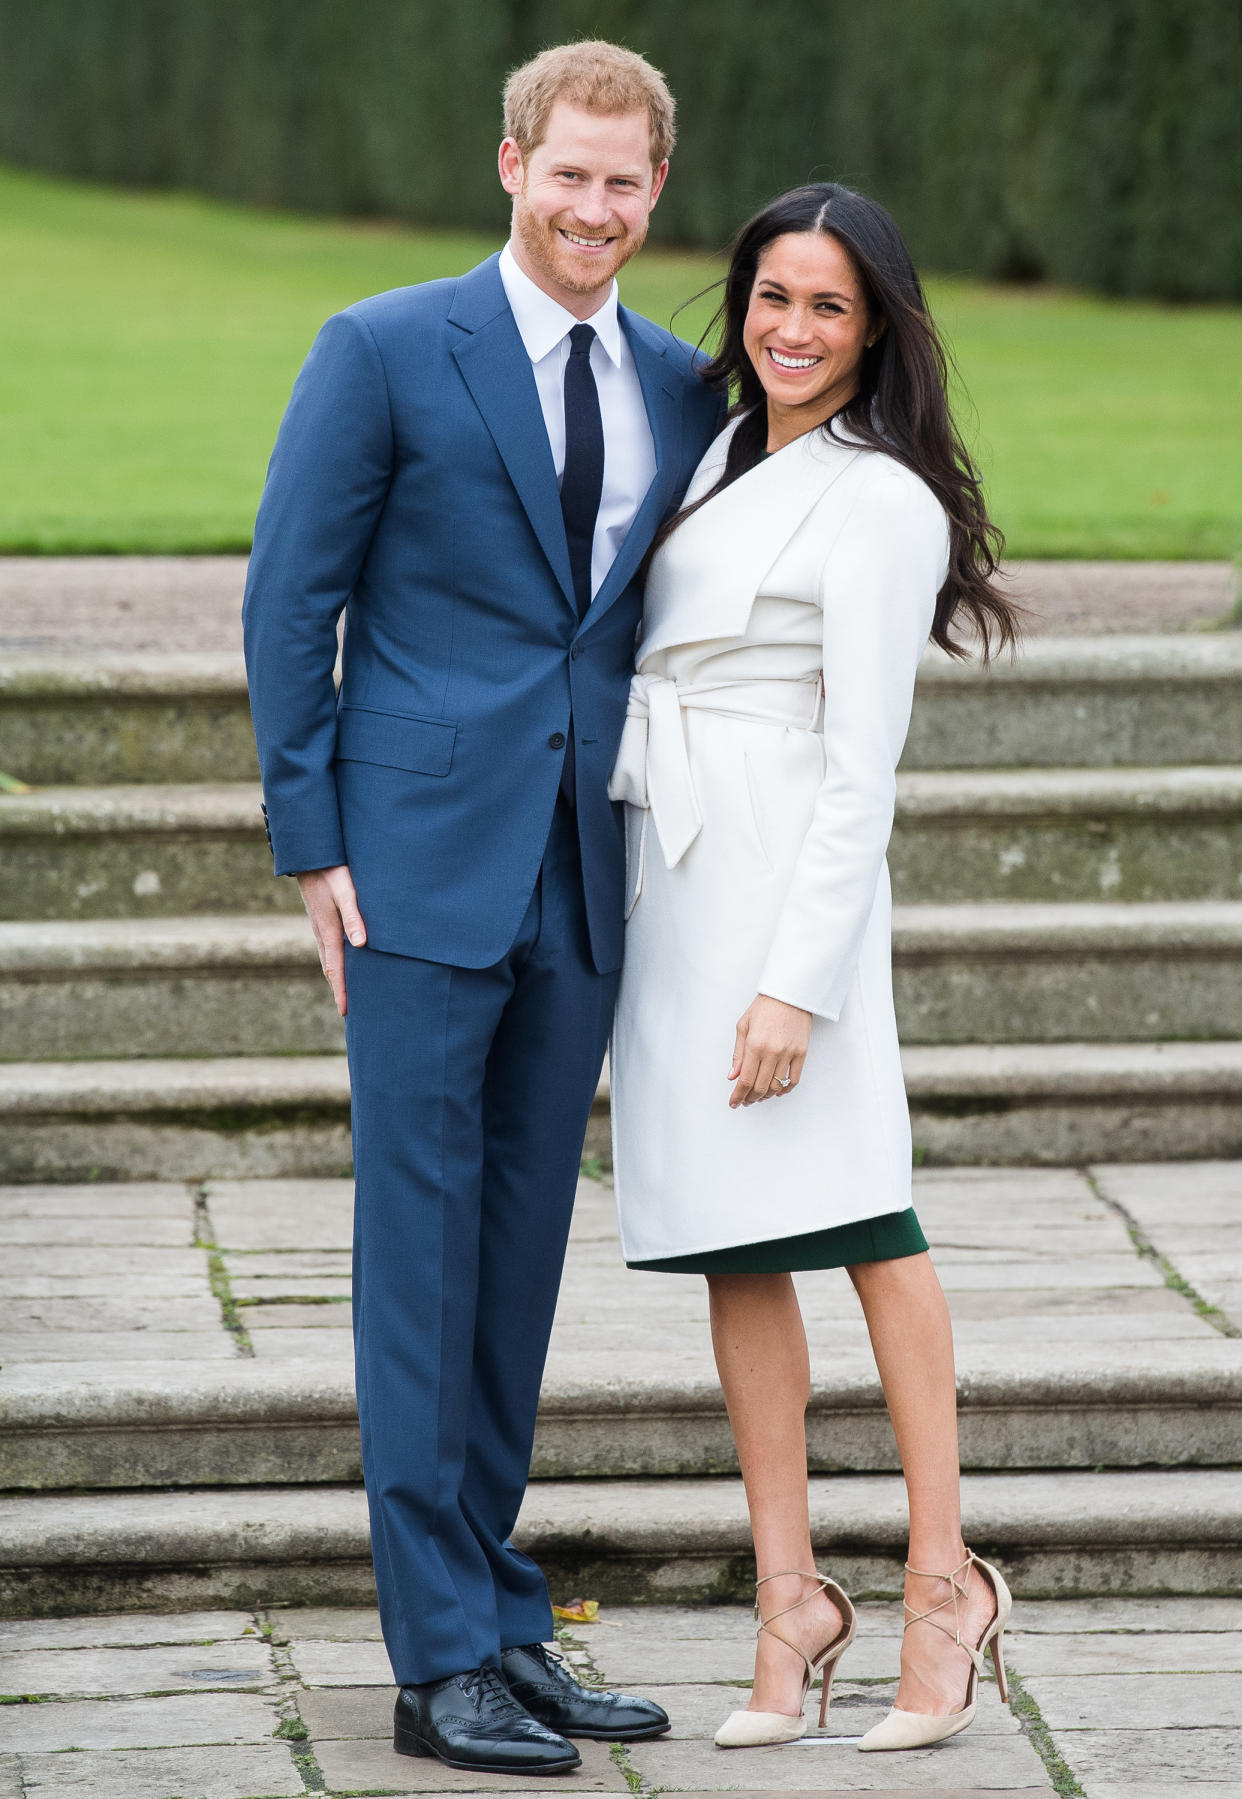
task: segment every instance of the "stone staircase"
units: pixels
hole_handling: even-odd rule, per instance
[[[243,680],[234,657],[133,655],[0,658],[0,769],[31,788],[0,797],[0,1295],[13,1318],[0,1343],[0,1611],[13,1615],[139,1606],[359,1600],[370,1586],[348,1353],[348,1088],[340,1035],[292,882],[273,880],[262,831]],[[1242,635],[1035,640],[1018,663],[983,673],[929,657],[922,672],[894,834],[895,976],[924,1210],[959,1322],[967,1499],[974,1532],[1030,1593],[1242,1590],[1242,1265],[1228,1285],[1228,1232],[1242,1212],[1242,836]],[[609,1596],[732,1597],[747,1583],[745,1518],[706,1347],[700,1283],[617,1278],[605,1192],[586,1181],[522,1535],[563,1589]],[[895,1591],[904,1518],[891,1441],[869,1357],[838,1276],[807,1302],[838,1348],[820,1375],[810,1417],[817,1537],[858,1592]],[[607,1159],[606,1082],[586,1149]],[[1035,1217],[1020,1255],[1011,1245],[1017,1215]]]
[[[929,1162],[989,1163],[1234,1155],[1242,1145],[1242,633],[1178,637],[1035,640],[1019,663],[984,672],[928,656],[902,773],[893,845],[896,987],[917,1145]],[[242,670],[230,657],[9,657],[0,662],[0,768],[32,789],[0,796],[0,1178],[9,1180],[347,1173],[341,1040],[292,881],[274,881],[261,832]],[[590,1147],[607,1147],[601,1117]]]

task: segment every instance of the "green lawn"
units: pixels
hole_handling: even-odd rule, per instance
[[[496,246],[483,238],[253,212],[186,197],[101,189],[0,169],[0,552],[206,551],[246,548],[271,440],[301,358],[323,317],[363,294],[464,269]],[[1229,557],[1242,552],[1242,310],[1109,302],[1079,295],[935,280],[933,304],[954,348],[970,402],[967,415],[996,514],[1016,556]],[[661,322],[719,271],[709,259],[650,251],[625,276],[625,300]],[[712,307],[701,301],[678,320],[683,335],[697,335]]]

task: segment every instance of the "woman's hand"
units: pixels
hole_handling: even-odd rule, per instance
[[[728,1078],[736,1083],[729,1101],[730,1109],[792,1092],[799,1082],[808,1048],[813,1014],[760,993],[738,1023],[732,1064]]]

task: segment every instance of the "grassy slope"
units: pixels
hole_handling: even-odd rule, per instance
[[[301,358],[322,318],[363,294],[464,269],[496,246],[480,238],[262,214],[179,196],[122,193],[0,171],[0,551],[213,550],[245,548],[272,436]],[[1186,557],[1235,555],[1242,547],[1242,310],[1181,309],[935,280],[932,301],[956,353],[972,406],[967,412],[995,509],[1015,555]],[[626,301],[660,321],[719,271],[706,259],[650,251],[623,278]],[[681,334],[696,336],[712,307],[704,301],[680,316]]]

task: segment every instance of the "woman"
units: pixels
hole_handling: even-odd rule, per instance
[[[954,1735],[971,1721],[985,1648],[1006,1696],[1000,1640],[1011,1601],[998,1572],[968,1552],[961,1539],[953,1355],[948,1311],[911,1203],[911,1144],[892,1001],[887,843],[917,664],[928,637],[958,655],[949,627],[962,617],[984,641],[1015,642],[1014,610],[992,586],[1000,543],[946,402],[944,357],[900,231],[878,204],[832,183],[786,193],[748,223],[734,246],[718,320],[721,346],[705,374],[740,397],[653,553],[638,667],[611,793],[627,802],[628,937],[612,1054],[615,1178],[624,1256],[631,1267],[706,1274],[713,1342],[746,1489],[758,1572],[756,1674],[749,1708],[729,1717],[715,1739],[725,1747],[798,1738],[807,1689],[823,1671],[822,1724],[833,1670],[854,1632],[853,1607],[838,1585],[813,1570],[804,1425],[810,1368],[791,1271],[845,1265],[863,1306],[905,1472],[911,1515],[901,1682],[893,1712],[860,1741],[865,1750],[915,1747]]]

